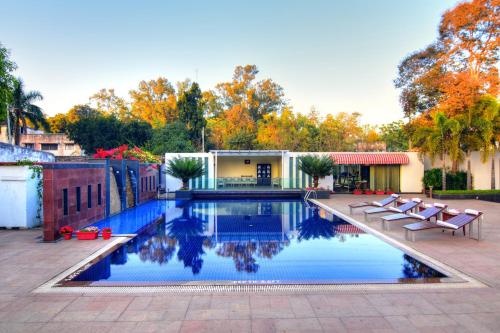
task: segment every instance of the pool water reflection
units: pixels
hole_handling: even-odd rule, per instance
[[[179,203],[176,208],[168,209],[161,222],[152,224],[142,229],[137,237],[76,277],[73,281],[92,281],[96,284],[137,283],[180,283],[202,281],[221,281],[229,283],[259,283],[266,280],[275,283],[334,283],[371,282],[375,283],[400,282],[412,279],[441,278],[445,276],[396,248],[327,212],[317,207],[310,207],[301,201],[249,200],[225,200],[221,201],[194,201]]]

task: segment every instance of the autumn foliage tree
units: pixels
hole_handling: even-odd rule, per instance
[[[467,159],[467,188],[472,189],[470,166],[470,154],[473,150],[490,151],[484,148],[495,134],[490,135],[489,129],[496,128],[492,123],[496,116],[479,111],[484,104],[484,96],[498,96],[499,88],[498,64],[500,51],[499,37],[500,33],[500,3],[496,0],[473,0],[460,3],[443,14],[439,27],[439,38],[423,50],[411,54],[403,60],[399,66],[398,77],[395,82],[396,87],[401,89],[400,99],[405,115],[412,120],[407,128],[412,136],[419,133],[418,127],[435,118],[438,113],[454,121],[461,130],[455,131],[461,135],[456,139],[460,144],[459,148]],[[455,156],[462,155],[455,152]]]

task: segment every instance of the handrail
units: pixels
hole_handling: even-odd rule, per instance
[[[313,193],[315,197],[316,200],[317,198],[317,194],[316,190],[307,190],[307,191],[304,197],[304,201],[308,202],[307,201]]]

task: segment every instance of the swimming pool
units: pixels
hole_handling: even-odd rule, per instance
[[[206,200],[177,203],[157,201],[138,207],[136,212],[130,211],[127,216],[103,221],[100,226],[118,224],[128,233],[132,232],[126,225],[140,230],[137,236],[73,278],[72,283],[96,286],[107,285],[132,285],[195,284],[219,283],[226,284],[305,284],[439,282],[445,275],[372,235],[322,209],[299,200]]]

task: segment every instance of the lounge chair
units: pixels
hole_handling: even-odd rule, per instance
[[[406,219],[414,219],[422,221],[429,221],[434,217],[437,219],[442,212],[447,208],[447,205],[439,203],[435,203],[432,205],[425,206],[425,208],[417,213],[410,212],[406,213],[399,213],[388,215],[381,217],[382,227],[385,231],[389,229],[390,222],[395,221]]]
[[[427,221],[414,223],[403,226],[405,229],[405,236],[407,240],[415,241],[415,232],[424,230],[440,228],[444,231],[445,229],[452,230],[454,234],[454,232],[459,229],[462,228],[465,236],[465,228],[468,224],[469,228],[469,238],[472,234],[472,225],[474,221],[478,220],[478,229],[477,240],[482,240],[482,228],[483,214],[482,212],[470,209],[466,209],[464,213],[460,213],[457,215],[445,221],[437,220],[435,224]]]
[[[365,202],[361,202],[350,204],[349,203],[350,215],[352,215],[353,209],[359,208],[370,207],[384,207],[391,204],[395,203],[399,196],[398,194],[393,194],[388,197],[387,197],[380,201]]]
[[[422,203],[422,200],[418,198],[412,198],[412,199],[408,201],[404,200],[401,202],[405,202],[403,204],[397,207],[379,207],[365,210],[364,213],[364,217],[365,221],[368,221],[368,215],[382,213],[390,212],[391,213],[405,213],[409,212],[413,210],[419,205]]]

